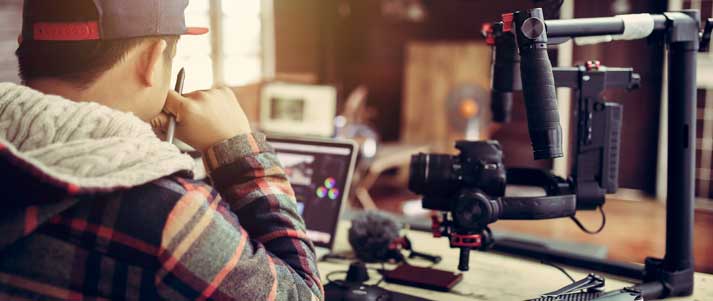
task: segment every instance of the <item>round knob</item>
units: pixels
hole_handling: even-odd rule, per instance
[[[537,18],[528,18],[522,23],[521,30],[524,36],[530,39],[534,40],[540,37],[543,33],[545,29],[545,25],[544,25],[543,21]]]

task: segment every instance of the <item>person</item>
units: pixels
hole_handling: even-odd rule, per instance
[[[181,95],[170,91],[172,61],[180,34],[205,34],[206,29],[185,27],[184,12],[189,0],[25,0],[22,32],[16,53],[23,85],[0,83],[0,254],[0,300],[322,300],[324,295],[316,265],[314,249],[305,234],[305,224],[296,211],[296,199],[284,171],[263,135],[252,132],[249,123],[232,91],[223,88]],[[159,138],[149,122],[166,119],[166,112],[177,116],[176,137],[202,152],[210,180],[194,179],[195,160]]]

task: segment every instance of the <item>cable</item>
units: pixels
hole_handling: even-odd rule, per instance
[[[542,260],[541,263],[547,265],[551,266],[557,269],[567,276],[573,283],[577,281],[563,268],[555,264]]]
[[[330,252],[330,253],[324,255],[317,261],[324,262],[336,262],[332,260],[337,260],[344,261],[342,260],[347,260],[349,259],[345,256],[341,254],[337,254],[333,253]]]
[[[385,266],[384,262],[381,262],[381,272],[380,270],[381,279],[373,286],[378,286],[383,282],[385,278],[383,274],[381,273],[385,271]]]
[[[340,274],[342,273],[346,274],[348,272],[346,271],[332,271],[325,276],[326,280],[330,283],[338,283],[336,284],[344,283],[344,280],[333,280],[329,277],[336,274]]]
[[[577,216],[572,216],[570,217],[577,225],[581,230],[588,234],[594,235],[600,233],[604,228],[606,224],[606,215],[603,209],[603,206],[599,206],[598,208],[600,212],[602,217],[602,221],[600,226],[596,231],[592,231],[586,228],[576,217]]]

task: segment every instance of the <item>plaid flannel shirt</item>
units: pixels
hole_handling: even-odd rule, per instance
[[[148,184],[120,191],[68,198],[62,201],[22,207],[6,208],[0,214],[0,227],[6,235],[0,236],[0,300],[309,300],[322,300],[324,293],[317,270],[313,246],[305,236],[305,224],[297,212],[294,194],[281,165],[261,134],[239,136],[215,146],[206,153],[204,159],[215,188],[201,182],[175,176],[163,178]]]

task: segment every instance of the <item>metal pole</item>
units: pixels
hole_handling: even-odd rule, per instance
[[[549,20],[545,21],[547,32],[549,38],[567,37],[591,36],[608,35],[616,35],[624,33],[625,25],[621,17],[601,17],[599,18],[565,19],[557,20]],[[661,30],[666,29],[666,17],[662,15],[652,15],[654,22],[654,30]]]
[[[669,138],[668,151],[667,225],[666,238],[666,254],[664,260],[664,269],[671,271],[679,271],[693,268],[693,237],[694,196],[696,127],[695,113],[696,105],[696,63],[697,47],[693,48],[692,42],[671,43],[669,51],[669,112],[668,120],[669,124],[668,133]]]

